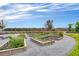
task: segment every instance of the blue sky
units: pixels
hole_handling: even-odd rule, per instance
[[[64,27],[68,27],[66,26],[70,23],[77,23],[75,22],[79,20],[79,3],[7,3],[5,4],[0,4],[0,20],[3,19],[4,19],[4,20],[6,24],[7,29],[8,28],[12,28],[11,27],[13,28],[18,27],[23,28],[24,27],[31,28],[35,27],[33,28],[40,28],[44,27],[44,25],[46,21],[46,20],[51,19],[49,20],[53,20],[53,24],[55,28]]]

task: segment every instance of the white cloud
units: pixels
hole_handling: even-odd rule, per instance
[[[8,4],[9,3],[0,3],[0,7]]]
[[[28,11],[31,11],[31,10],[37,10],[38,9],[38,10],[42,8],[49,6],[49,5],[43,5],[43,6],[34,6],[29,4],[25,4],[24,6],[23,4],[13,4],[13,5],[8,4],[12,7],[12,9],[4,10],[3,9],[0,9],[0,16],[6,19],[17,19],[18,18],[25,15],[24,13],[26,13],[26,15],[30,15],[28,14]],[[41,10],[41,11],[45,11],[45,10]],[[21,15],[21,14],[24,14],[24,15]],[[3,4],[4,6],[5,4]],[[14,14],[16,14],[15,16]],[[20,14],[20,15],[19,14]]]
[[[18,16],[22,16],[20,15],[14,15],[13,17],[13,14],[17,14],[17,11],[12,9],[8,10],[1,10],[0,8],[0,20],[3,19],[7,20],[8,19],[14,19],[18,17]],[[11,13],[12,16],[10,16]]]
[[[64,11],[75,10],[79,10],[79,4],[77,4],[71,3],[69,4],[65,3],[67,4],[62,3],[64,4],[60,3],[51,3],[53,4],[41,5],[35,5],[35,6],[31,4],[11,4],[13,5],[9,4],[10,7],[11,5],[12,9],[8,9],[6,10],[0,9],[0,16],[6,17],[4,18],[7,19],[15,19],[20,18],[26,16],[31,16],[32,13],[28,13],[28,11],[32,11],[33,13],[33,11],[40,12],[50,12],[48,11],[57,12]],[[0,5],[1,6],[3,6],[7,4],[5,3],[1,4]],[[49,7],[49,8],[48,9],[48,7]],[[25,15],[25,13],[26,13],[26,14]]]
[[[49,12],[51,10],[47,9],[40,9],[35,11],[39,12]]]
[[[19,12],[13,9],[5,10],[4,10],[0,9],[0,16],[5,16],[11,14]]]
[[[47,7],[51,4],[47,5],[39,6],[41,5],[35,6],[29,4],[23,5],[20,4],[16,5],[15,3],[14,8],[15,9],[19,11],[28,11],[26,12],[33,10],[40,9],[46,7]]]
[[[14,14],[16,15],[6,16],[5,19],[10,20],[19,19],[23,17],[28,17],[32,15],[30,14]]]
[[[75,3],[62,3],[64,4],[58,3],[60,4],[55,4],[57,5],[53,4],[51,6],[52,11],[58,11],[56,12],[60,11],[58,12],[62,11],[66,11],[75,10],[79,10],[79,4]]]
[[[53,3],[48,5],[49,8],[45,9],[44,8],[38,9],[37,8],[36,12],[46,12],[50,11],[55,12],[67,11],[74,10],[79,10],[79,4],[75,3]]]
[[[15,5],[14,8],[15,9],[19,11],[28,11],[34,9],[32,8],[35,8],[30,5]]]

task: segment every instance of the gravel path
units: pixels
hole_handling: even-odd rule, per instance
[[[57,42],[51,45],[45,46],[40,46],[35,43],[31,42],[30,39],[29,37],[26,41],[27,43],[27,50],[23,52],[15,54],[15,56],[66,56],[68,52],[72,49],[75,44],[75,40],[73,38],[66,36],[64,38],[59,41],[55,41]]]

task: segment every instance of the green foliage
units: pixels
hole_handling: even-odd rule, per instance
[[[71,32],[72,30],[72,24],[68,24],[68,31]]]
[[[77,33],[78,31],[79,33],[79,21],[77,22],[76,23],[76,28],[75,28]]]
[[[59,36],[62,37],[63,37],[63,32],[59,32]]]
[[[18,37],[25,38],[25,34],[21,33],[22,34],[18,35]]]
[[[34,32],[30,34],[34,34],[30,37],[34,37],[32,38],[43,41],[47,41],[48,36],[58,35],[58,33],[54,32],[50,32],[52,31],[48,32],[44,32],[34,33]]]
[[[72,28],[72,25],[74,24],[68,24],[68,32],[79,32],[79,21],[77,21],[75,25],[75,28]]]
[[[76,32],[75,28],[72,28],[72,32],[71,30],[72,33]]]
[[[73,37],[75,39],[76,43],[76,44],[69,54],[67,55],[72,56],[79,56],[79,34],[73,34],[71,33],[66,35]]]
[[[15,38],[10,36],[9,35],[10,40],[8,44],[9,46],[9,48],[16,48],[24,46],[24,35],[20,35],[16,37]]]

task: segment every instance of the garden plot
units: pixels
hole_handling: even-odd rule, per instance
[[[0,48],[0,55],[11,55],[25,50],[26,47],[25,36],[24,34],[7,34],[8,38],[9,41],[1,47]]]
[[[55,41],[62,39],[63,35],[63,33],[62,32],[56,33],[58,32],[44,32],[32,33],[32,32],[27,34],[30,34],[28,35],[32,37],[31,41],[32,39],[32,41],[41,45],[53,44]]]

